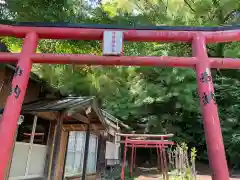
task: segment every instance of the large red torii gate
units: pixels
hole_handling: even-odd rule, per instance
[[[113,26],[75,25],[57,25],[51,24],[43,25],[35,23],[20,23],[9,25],[0,25],[0,36],[11,36],[19,38],[24,38],[24,42],[21,53],[0,53],[0,63],[17,63],[16,73],[12,81],[12,89],[6,103],[0,126],[0,141],[1,145],[0,152],[0,179],[4,179],[5,174],[11,155],[15,132],[17,128],[17,121],[19,117],[27,86],[31,69],[33,63],[64,64],[110,65],[121,65],[126,66],[130,65],[143,66],[159,66],[182,67],[194,68],[196,71],[197,84],[200,98],[201,110],[203,115],[204,127],[210,165],[212,172],[212,178],[215,180],[229,180],[229,174],[225,154],[222,135],[216,102],[214,96],[214,89],[211,74],[211,68],[230,68],[235,69],[240,68],[240,60],[228,58],[208,58],[206,48],[206,44],[213,43],[240,41],[240,30],[236,27],[231,26],[227,27],[200,28],[196,27],[168,27],[130,28],[117,28]],[[103,34],[106,29],[123,32],[123,40],[127,41],[170,42],[186,42],[192,44],[193,53],[193,57],[154,57],[118,56],[116,57],[108,56],[52,54],[35,54],[39,39],[63,39],[86,40],[103,40]]]

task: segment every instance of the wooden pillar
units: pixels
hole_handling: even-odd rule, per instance
[[[134,147],[134,163],[133,167],[135,170],[136,166],[136,149],[138,148]]]
[[[54,138],[53,142],[54,142],[52,146],[52,154],[50,166],[49,168],[50,170],[48,178],[48,180],[54,180],[56,179],[56,175],[58,157],[60,152],[60,143],[61,137],[63,126],[63,116],[62,114],[58,116],[57,123],[55,127]]]
[[[84,154],[83,170],[82,173],[82,180],[86,180],[87,168],[88,156],[89,148],[90,132],[90,125],[88,124],[86,135],[85,147]]]
[[[103,138],[101,134],[100,133],[98,140],[97,156],[97,158],[96,167],[97,171],[101,171],[101,150]]]
[[[53,149],[55,130],[57,124],[56,121],[50,121],[50,125],[48,137],[47,148],[46,161],[44,171],[44,179],[48,179],[50,173],[52,158],[53,153]]]
[[[104,170],[106,166],[105,158],[106,146],[106,139],[102,133],[99,137],[98,144],[97,163],[97,171],[98,173],[104,171]]]
[[[157,156],[157,166],[159,170],[160,168],[160,159],[158,147],[156,148]]]
[[[62,179],[64,180],[65,171],[65,167],[67,158],[68,148],[69,138],[70,132],[68,131],[66,131],[66,133],[64,137],[66,144],[62,147],[65,148],[63,162],[63,166],[62,164],[63,169],[61,170],[63,170],[62,175]]]
[[[56,169],[55,172],[55,180],[61,180],[65,177],[62,176],[64,176],[64,172],[65,168],[64,167],[66,155],[67,150],[68,138],[68,131],[63,131],[62,129],[61,135],[59,151],[58,156],[56,161],[57,163],[55,169]]]
[[[134,157],[134,148],[135,150],[134,144],[132,144],[131,151],[131,157],[130,168],[130,172],[131,178],[133,175],[133,171]]]
[[[127,152],[127,146],[128,136],[125,137],[124,150],[123,160],[122,167],[121,176],[121,180],[124,180],[125,178],[125,168],[126,164]]]

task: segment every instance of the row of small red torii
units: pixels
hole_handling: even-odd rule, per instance
[[[124,141],[120,141],[125,144],[124,145],[124,150],[121,175],[121,180],[125,180],[125,171],[127,155],[127,148],[131,148],[130,172],[131,176],[133,176],[133,170],[136,166],[136,149],[139,148],[156,148],[157,156],[158,168],[159,166],[161,167],[161,171],[163,174],[163,178],[164,180],[168,180],[169,179],[168,174],[168,169],[166,153],[165,148],[167,148],[169,144],[170,145],[174,145],[174,141],[165,140],[168,138],[173,136],[173,134],[160,135],[148,134],[123,134],[119,133],[118,136],[120,136],[124,137]],[[147,138],[154,138],[154,140],[151,140]],[[140,139],[143,138],[145,139]]]
[[[12,89],[10,94],[7,99],[5,106],[3,115],[0,124],[0,180],[4,179],[11,156],[17,124],[27,87],[32,66],[33,63],[58,64],[74,64],[114,66],[116,65],[127,66],[161,66],[193,68],[196,72],[197,83],[200,99],[201,110],[203,116],[204,128],[208,152],[209,161],[212,172],[212,180],[229,180],[229,175],[222,135],[216,102],[214,96],[214,88],[211,73],[211,68],[229,68],[236,69],[240,68],[240,60],[229,58],[209,58],[207,54],[206,44],[211,43],[216,43],[236,41],[240,41],[240,30],[216,31],[189,31],[155,30],[118,29],[92,28],[77,28],[55,27],[42,27],[22,26],[0,25],[0,36],[10,36],[18,38],[24,38],[24,41],[21,53],[0,53],[0,63],[17,63],[17,70],[12,81]],[[158,57],[144,56],[98,56],[94,55],[52,54],[36,53],[37,44],[40,39],[61,39],[84,40],[103,40],[105,31],[122,32],[123,37],[122,41],[149,42],[183,42],[192,44],[193,57],[174,57],[162,56]],[[112,40],[108,46],[112,47]]]

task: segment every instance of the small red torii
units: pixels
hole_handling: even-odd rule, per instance
[[[121,180],[124,180],[125,174],[126,158],[127,152],[127,148],[130,147],[131,149],[131,154],[130,169],[131,177],[133,174],[133,168],[135,168],[136,164],[136,149],[139,148],[156,148],[157,154],[158,167],[160,164],[161,166],[161,170],[163,174],[164,180],[168,180],[168,170],[165,147],[166,149],[168,145],[172,145],[176,144],[172,141],[166,140],[168,138],[173,136],[173,134],[160,135],[154,134],[125,134],[119,133],[116,135],[124,137],[124,141],[121,141],[121,143],[124,143],[124,152],[122,168],[121,176]],[[154,140],[146,139],[148,138],[154,138]],[[133,136],[135,138],[137,138],[133,140]],[[142,139],[140,138],[144,138],[145,139]],[[141,139],[136,139],[139,138]]]

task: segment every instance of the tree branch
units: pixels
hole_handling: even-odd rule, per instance
[[[217,46],[216,52],[217,56],[222,58],[223,56],[224,58],[224,51],[225,43],[218,43]]]
[[[223,19],[224,22],[228,21],[231,16],[234,16],[232,15],[236,12],[239,12],[240,10],[240,9],[235,9],[233,10],[226,15]]]
[[[216,51],[214,48],[207,46],[207,50],[208,49],[214,52],[215,51]]]
[[[223,24],[224,24],[224,20],[223,13],[222,9],[218,0],[212,0],[213,4],[215,7],[216,8],[215,13],[216,13],[218,17],[218,21],[220,25]]]
[[[192,7],[187,0],[184,0],[185,3],[189,9],[190,9],[195,13],[196,12]]]
[[[217,0],[212,0],[213,4],[216,6],[220,5],[219,4],[219,1]]]

